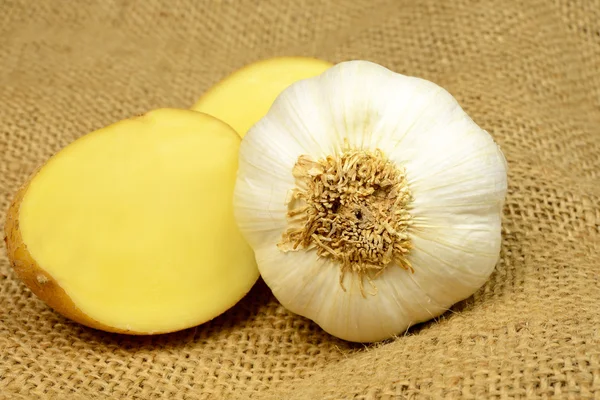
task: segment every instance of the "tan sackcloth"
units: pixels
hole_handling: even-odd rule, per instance
[[[0,0],[0,223],[13,193],[38,164],[79,136],[121,119],[159,107],[189,107],[212,84],[236,69],[259,59],[280,55],[307,55],[336,62],[349,59],[369,59],[402,73],[427,78],[450,90],[476,122],[491,133],[501,146],[509,162],[509,190],[504,219],[502,258],[487,285],[439,319],[414,327],[397,340],[366,346],[347,343],[325,334],[318,326],[281,308],[262,280],[237,306],[208,324],[178,333],[154,337],[130,337],[96,331],[68,321],[48,308],[17,280],[8,263],[3,245],[0,257],[0,398],[7,399],[388,399],[419,398],[508,399],[515,398],[600,399],[600,1],[380,0],[376,1],[264,0],[212,1]]]

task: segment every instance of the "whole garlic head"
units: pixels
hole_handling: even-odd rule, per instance
[[[420,78],[405,76],[368,61],[348,61],[336,65],[319,76],[297,82],[286,89],[276,100],[267,114],[248,132],[241,145],[234,203],[239,228],[254,251],[261,275],[281,304],[290,311],[313,320],[328,333],[347,341],[366,342],[379,341],[401,333],[411,326],[438,316],[455,303],[470,296],[485,283],[499,259],[501,240],[501,215],[507,188],[507,166],[504,156],[489,134],[476,125],[447,91],[435,84]]]

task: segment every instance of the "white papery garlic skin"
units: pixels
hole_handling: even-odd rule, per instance
[[[476,125],[447,91],[432,82],[399,74],[369,61],[348,61],[336,65],[319,76],[294,83],[279,96],[267,114],[245,136],[240,149],[238,177],[234,197],[235,214],[241,231],[254,251],[261,275],[281,304],[290,311],[313,320],[328,333],[345,340],[359,342],[379,341],[400,334],[413,325],[439,316],[455,303],[472,295],[486,282],[499,259],[501,240],[501,216],[507,188],[507,166],[504,156],[489,134]],[[377,165],[388,168],[373,181]],[[358,169],[351,167],[357,160],[363,163]],[[320,216],[310,218],[311,213],[321,210]]]

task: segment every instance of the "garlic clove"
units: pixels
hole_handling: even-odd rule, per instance
[[[344,277],[344,290],[340,284],[339,268],[336,264],[317,257],[315,252],[296,252],[291,255],[284,253],[269,245],[265,245],[256,250],[256,259],[261,268],[261,276],[269,285],[274,295],[285,308],[299,315],[312,319],[323,329],[334,336],[357,342],[371,342],[386,339],[412,325],[429,319],[446,309],[437,304],[423,291],[412,277],[399,267],[389,269],[380,277],[373,281],[373,287],[366,285],[364,289],[367,293],[376,291],[377,295],[362,295],[359,283],[355,276],[348,274]],[[293,267],[289,262],[293,257]]]
[[[434,301],[444,309],[450,308],[453,304],[470,296],[473,292],[473,287],[478,287],[486,281],[492,269],[487,268],[482,272],[473,273],[466,269],[466,263],[454,264],[441,257],[440,253],[446,256],[448,251],[436,251],[432,249],[440,248],[433,242],[415,236],[411,239],[415,248],[409,257],[416,271],[412,277],[417,285]],[[488,264],[495,263],[488,258],[483,261]],[[465,260],[469,257],[465,254],[461,254]],[[473,263],[470,265],[478,265]]]

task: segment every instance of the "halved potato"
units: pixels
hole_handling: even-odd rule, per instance
[[[243,137],[256,122],[265,115],[278,95],[286,88],[294,82],[319,75],[333,65],[329,62],[318,59],[306,57],[277,57],[263,60],[250,64],[236,71],[218,83],[206,92],[191,109],[209,114],[229,124]]]
[[[230,126],[210,116],[190,110],[160,109],[141,116],[122,121],[83,136],[56,154],[19,190],[8,212],[5,230],[8,255],[17,274],[36,295],[61,314],[84,325],[107,331],[134,334],[155,334],[175,331],[195,326],[212,319],[236,304],[253,286],[259,275],[252,251],[239,233],[233,217],[232,200],[240,138]]]

